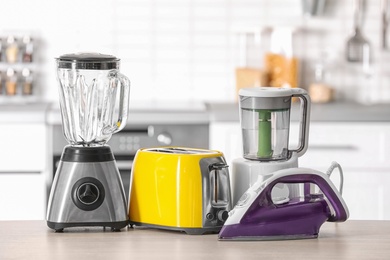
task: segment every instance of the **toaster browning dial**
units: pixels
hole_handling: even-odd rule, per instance
[[[210,212],[206,214],[206,218],[209,222],[210,221],[216,220],[217,222],[219,221],[223,223],[225,222],[228,217],[228,211],[224,210],[220,210],[215,212]]]
[[[72,192],[72,198],[73,202],[79,209],[87,211],[91,211],[96,209],[103,203],[105,195],[104,188],[101,182],[94,178],[90,177],[86,177],[79,180],[73,185]]]
[[[228,211],[224,210],[220,210],[219,212],[218,210],[217,217],[220,221],[225,222],[228,217],[229,216]]]

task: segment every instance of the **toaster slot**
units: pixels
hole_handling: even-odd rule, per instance
[[[228,173],[227,171],[228,165],[227,165],[223,163],[217,163],[210,165],[209,169],[210,171],[210,183],[211,193],[210,191],[211,198],[210,196],[212,206],[217,208],[224,207],[229,203],[229,199],[228,195],[229,193],[227,185],[229,183],[228,180]]]
[[[204,154],[213,152],[206,150],[202,150],[198,149],[198,150],[186,148],[174,147],[161,147],[159,148],[155,148],[147,149],[148,151],[155,152],[163,153],[180,154],[200,154],[204,153]]]

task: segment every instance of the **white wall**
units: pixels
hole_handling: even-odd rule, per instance
[[[306,88],[313,79],[313,64],[317,61],[321,51],[326,50],[332,53],[329,65],[332,85],[337,89],[337,98],[357,100],[357,94],[371,88],[371,92],[378,101],[390,101],[390,73],[385,66],[389,60],[389,53],[380,50],[380,0],[369,0],[367,17],[365,22],[364,31],[370,41],[374,51],[374,78],[371,87],[365,82],[356,68],[344,61],[345,42],[352,30],[352,0],[328,0],[324,15],[319,17],[305,18],[301,15],[300,0],[106,0],[85,1],[75,0],[58,1],[46,0],[14,0],[1,2],[3,13],[0,17],[0,34],[5,35],[12,33],[32,33],[39,41],[39,66],[37,70],[41,76],[38,81],[43,99],[57,101],[57,89],[54,58],[65,53],[81,51],[94,51],[113,54],[122,59],[121,71],[132,80],[132,100],[234,101],[235,91],[234,69],[237,65],[238,44],[237,29],[260,28],[266,26],[293,25],[303,29],[295,37],[295,53],[302,61],[302,71],[301,86]]]

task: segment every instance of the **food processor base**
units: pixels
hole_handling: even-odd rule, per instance
[[[272,175],[273,172],[283,169],[292,168],[298,167],[298,156],[294,153],[289,160],[281,161],[273,161],[265,162],[252,160],[248,160],[243,158],[238,158],[233,160],[232,164],[231,179],[232,201],[233,205],[236,205],[240,198],[252,185],[258,181],[263,181]],[[281,197],[287,193],[291,193],[293,189],[287,190],[284,188],[279,191]]]

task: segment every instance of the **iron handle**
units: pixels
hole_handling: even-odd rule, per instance
[[[344,206],[340,199],[340,197],[336,194],[335,189],[331,188],[328,181],[320,175],[316,174],[312,174],[308,171],[307,173],[303,173],[294,175],[284,176],[275,181],[274,185],[269,185],[272,187],[277,183],[281,182],[284,183],[311,183],[315,184],[319,187],[326,197],[329,202],[332,206],[336,214],[333,216],[329,216],[328,222],[341,222],[347,220],[349,215],[348,210]],[[269,190],[269,197],[270,195],[271,190]]]

